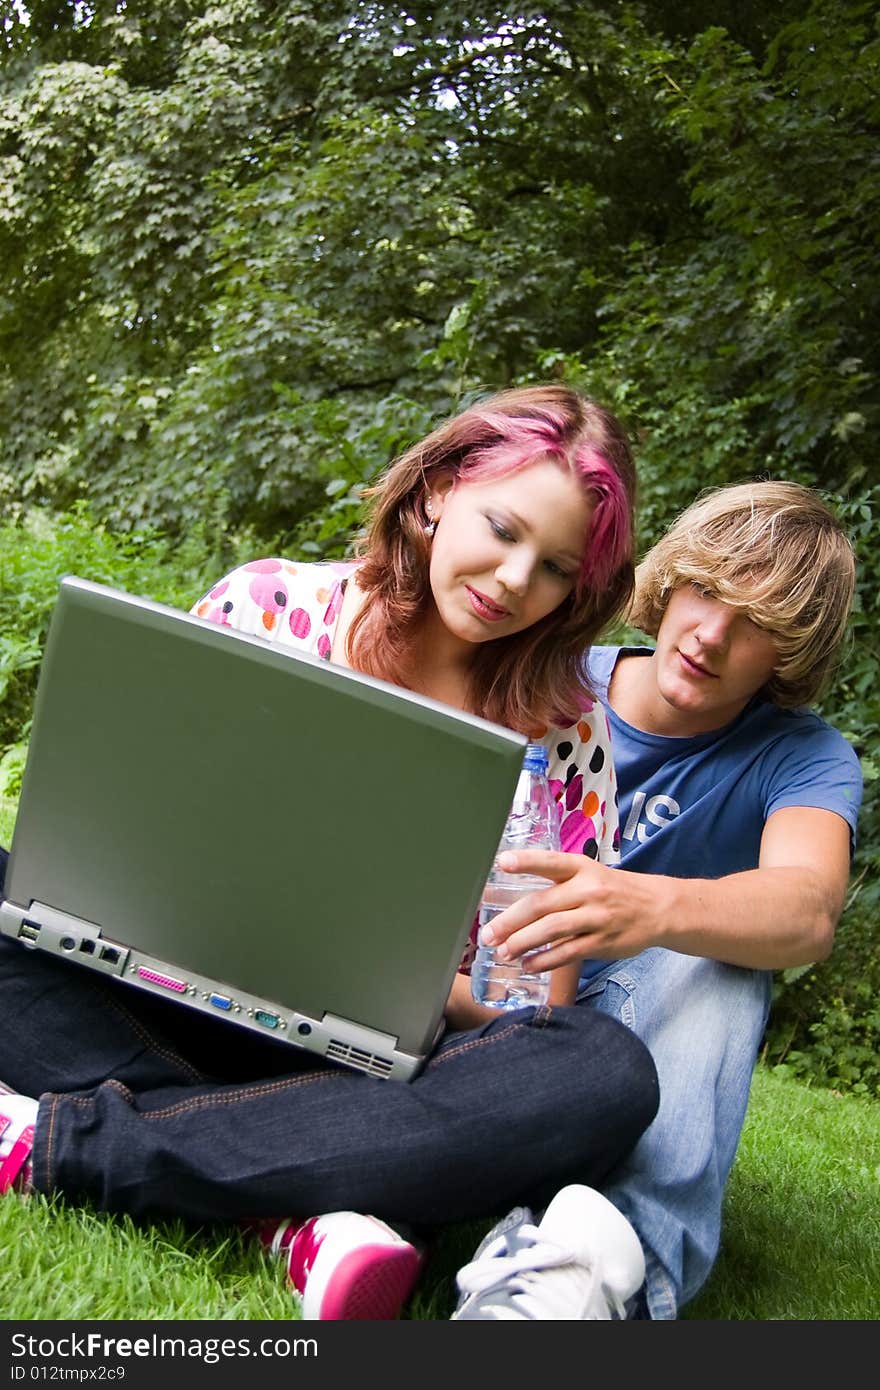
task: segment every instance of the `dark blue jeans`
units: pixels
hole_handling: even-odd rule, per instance
[[[204,1220],[312,1214],[350,1208],[419,1227],[494,1214],[521,1200],[540,1206],[565,1182],[599,1183],[631,1148],[655,1115],[658,1103],[657,1071],[645,1046],[620,1021],[584,1007],[529,1009],[501,1017],[474,1031],[446,1035],[417,1079],[403,1083],[374,1079],[164,1001],[0,938],[0,1079],[22,1092],[41,1098],[34,1150],[34,1181],[38,1190],[88,1199],[101,1209]]]

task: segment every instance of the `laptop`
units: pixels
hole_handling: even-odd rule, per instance
[[[381,1078],[404,1081],[416,1075],[443,1028],[443,1009],[513,797],[526,737],[368,676],[231,631],[161,604],[74,577],[62,579],[42,661],[29,746],[0,917],[0,931],[20,943],[204,1013]]]

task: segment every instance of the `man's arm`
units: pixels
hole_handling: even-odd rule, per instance
[[[577,856],[536,851],[507,854],[503,866],[509,872],[527,872],[554,879],[555,887],[527,896],[493,920],[492,929],[511,957],[545,943],[554,943],[541,963],[551,969],[580,958],[623,959],[654,945],[750,968],[781,969],[826,958],[831,949],[835,928],[844,903],[850,868],[850,829],[835,812],[798,806],[775,811],[765,823],[758,868],[715,879],[683,879],[606,867]]]

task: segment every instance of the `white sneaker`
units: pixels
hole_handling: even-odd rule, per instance
[[[478,1248],[472,1261],[460,1270],[456,1279],[462,1294],[452,1320],[580,1320],[625,1319],[626,1301],[637,1292],[645,1278],[645,1260],[639,1239],[629,1222],[601,1193],[583,1185],[571,1185],[559,1190],[536,1227],[530,1210],[518,1207],[491,1231]]]
[[[299,1223],[293,1221],[263,1222],[259,1235],[265,1248],[284,1259],[290,1281],[301,1298],[302,1320],[392,1320],[397,1318],[418,1276],[424,1258],[420,1250],[379,1219],[353,1212],[334,1212]]]
[[[13,1188],[22,1193],[27,1193],[31,1186],[31,1154],[38,1109],[38,1101],[16,1093],[0,1081],[0,1195]]]

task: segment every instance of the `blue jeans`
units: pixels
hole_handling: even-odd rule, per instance
[[[35,1187],[93,1201],[98,1208],[141,1216],[174,1215],[202,1221],[310,1214],[352,1208],[420,1228],[503,1212],[516,1201],[542,1205],[564,1182],[600,1183],[643,1132],[658,1109],[656,1073],[648,1050],[625,1025],[590,1008],[524,1009],[470,1032],[447,1035],[415,1081],[380,1081],[185,1009],[0,937],[0,1079],[40,1101],[33,1154]]]
[[[707,1277],[718,1252],[723,1192],[735,1155],[747,1106],[751,1079],[769,1010],[771,973],[747,970],[656,948],[612,965],[587,981],[579,1003],[621,1020],[646,1043],[654,1059],[660,1083],[660,1106],[657,1116],[635,1146],[600,1188],[635,1227],[646,1253],[646,1300],[651,1318],[674,1319],[680,1306],[694,1296]]]
[[[520,1012],[471,1033],[448,1036],[416,1082],[390,1083],[343,1071],[167,1004],[0,940],[0,1077],[26,1093],[43,1095],[35,1147],[37,1187],[81,1193],[105,1209],[217,1219],[355,1208],[419,1226],[492,1215],[519,1200],[540,1208],[565,1181],[598,1184],[637,1229],[647,1257],[647,1305],[653,1318],[672,1318],[704,1283],[717,1254],[724,1187],[735,1155],[770,999],[770,975],[656,949],[608,967],[590,980],[576,1008]],[[634,1034],[648,1044],[660,1081],[660,1109],[652,1064]]]

